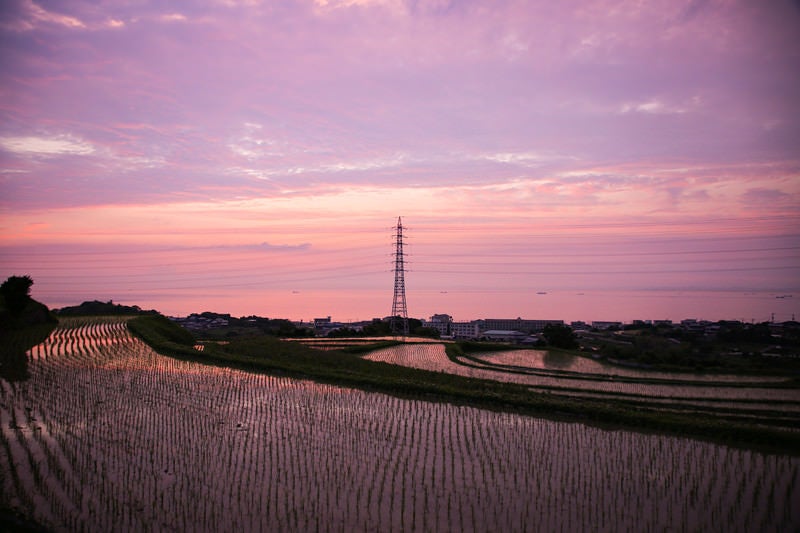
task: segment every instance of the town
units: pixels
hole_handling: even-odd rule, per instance
[[[735,321],[711,321],[699,319],[669,320],[635,320],[629,323],[615,321],[569,322],[555,319],[489,318],[467,321],[454,321],[449,314],[436,314],[425,320],[408,318],[410,336],[435,338],[447,341],[481,341],[539,348],[557,348],[582,352],[588,356],[621,365],[645,367],[668,367],[700,370],[717,368],[740,369],[760,369],[778,366],[796,367],[800,359],[800,323],[795,321],[754,323]],[[332,320],[330,316],[295,322],[284,319],[271,319],[255,316],[237,318],[227,314],[205,312],[171,318],[200,338],[221,340],[266,333],[286,338],[299,337],[372,337],[393,335],[390,327],[392,317],[375,318],[370,321],[340,322]]]

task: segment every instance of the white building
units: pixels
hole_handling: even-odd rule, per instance
[[[438,330],[441,337],[447,337],[451,335],[452,316],[445,314],[436,314],[431,316],[429,320],[424,322],[422,326]]]
[[[451,322],[450,329],[452,337],[456,339],[476,339],[480,337],[480,329],[478,321],[471,321],[469,322]]]

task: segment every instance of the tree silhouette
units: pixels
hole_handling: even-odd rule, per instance
[[[12,276],[0,285],[0,294],[4,298],[6,307],[10,314],[14,316],[19,316],[31,300],[30,295],[30,289],[33,284],[33,279],[29,276]]]
[[[547,324],[543,331],[543,335],[549,345],[556,347],[571,349],[579,346],[573,330],[569,326],[558,324]]]

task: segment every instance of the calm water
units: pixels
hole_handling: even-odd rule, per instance
[[[785,321],[800,316],[800,292],[672,291],[575,291],[525,290],[497,292],[489,290],[421,290],[408,283],[406,291],[409,316],[423,319],[438,313],[450,314],[456,320],[465,321],[483,318],[511,318],[579,320],[587,321],[604,320],[629,322],[636,319],[649,320],[669,319],[675,321],[690,318],[713,320],[769,321],[774,315],[775,321]],[[291,291],[259,290],[191,293],[166,291],[131,294],[118,302],[158,310],[168,315],[182,316],[207,310],[230,313],[235,316],[255,315],[303,320],[329,316],[338,321],[366,320],[390,315],[392,298],[390,284],[387,291],[361,290],[336,291],[332,290]],[[52,306],[75,305],[76,298],[66,302],[44,301]]]

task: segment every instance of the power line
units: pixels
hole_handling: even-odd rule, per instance
[[[548,275],[581,275],[586,274],[593,275],[626,274],[660,274],[693,273],[734,272],[766,271],[775,270],[800,270],[800,266],[796,265],[788,266],[752,267],[728,268],[691,269],[673,270],[622,270],[616,271],[600,270],[596,270],[597,265],[587,265],[587,267],[595,267],[592,271],[567,271],[561,270],[553,271],[531,270],[518,271],[500,270],[413,270],[414,272],[423,273],[466,274],[477,274],[514,275],[518,274],[527,275],[545,274]]]

